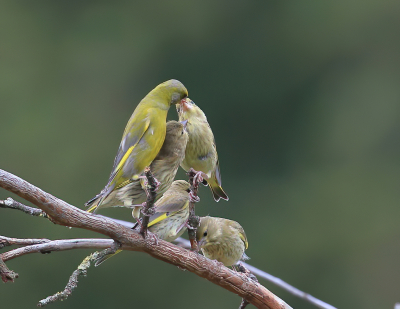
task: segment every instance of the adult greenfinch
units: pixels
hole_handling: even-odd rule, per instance
[[[204,113],[193,101],[188,98],[176,105],[180,121],[187,121],[187,129],[189,136],[189,140],[186,148],[185,157],[181,164],[182,168],[187,171],[191,168],[197,171],[201,171],[209,177],[206,180],[213,194],[214,200],[218,202],[221,199],[229,200],[228,196],[221,187],[221,176],[217,151],[214,136],[210,126]]]
[[[186,145],[188,140],[188,134],[185,128],[187,124],[175,121],[168,121],[166,127],[166,135],[165,140],[161,149],[157,156],[150,165],[153,176],[161,183],[156,193],[156,201],[160,198],[170,186],[174,179],[180,164],[184,157]],[[123,206],[133,208],[132,214],[134,218],[139,218],[140,214],[140,207],[132,207],[135,205],[139,205],[145,202],[147,198],[145,187],[146,180],[143,178],[134,180],[126,185],[111,192],[108,198],[99,207],[95,202],[100,198],[100,194],[86,204],[91,207],[87,210],[91,212],[99,208]]]
[[[199,248],[200,248],[204,256],[212,260],[216,260],[222,263],[226,266],[231,266],[236,265],[239,261],[248,259],[247,255],[243,252],[248,248],[248,243],[246,235],[240,224],[234,221],[222,218],[205,216],[200,218],[200,225],[197,230],[196,236]]]
[[[189,216],[190,188],[190,184],[183,180],[178,180],[173,182],[169,188],[159,200],[155,204],[155,213],[150,218],[148,226],[149,231],[153,233],[163,240],[171,242],[183,234],[187,228],[187,221]],[[103,257],[96,261],[95,265],[98,266],[107,259],[123,250],[118,250],[114,253]]]
[[[159,85],[147,94],[138,105],[130,118],[123,134],[122,138],[107,185],[98,195],[84,205],[91,207],[87,210],[91,212],[99,208],[114,204],[116,194],[113,193],[139,179],[145,168],[151,164],[159,152],[164,142],[166,134],[166,119],[169,108],[171,104],[176,104],[188,96],[188,92],[184,85],[180,82],[176,80],[169,80]],[[122,198],[118,202],[122,201],[124,206],[129,206],[133,203],[131,198]]]

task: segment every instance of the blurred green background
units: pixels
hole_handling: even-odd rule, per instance
[[[197,214],[227,217],[241,222],[248,236],[250,263],[339,308],[392,308],[400,298],[400,177],[400,2],[395,0],[333,1],[177,1],[2,1],[0,12],[0,96],[1,100],[0,167],[79,207],[102,189],[106,182],[126,123],[138,102],[156,85],[171,78],[180,79],[188,89],[190,96],[205,112],[216,136],[224,187],[231,201],[214,203],[207,188],[201,188]],[[80,280],[78,288],[67,301],[51,304],[51,308],[105,308],[110,306],[157,308],[237,308],[240,302],[238,297],[192,274],[139,253],[126,252],[95,269],[90,268],[88,277]],[[38,300],[63,289],[70,274],[90,251],[77,251],[25,256],[9,262],[8,266],[20,274],[15,283],[2,285],[0,291],[1,305],[10,308],[34,308]],[[63,227],[10,210],[0,210],[0,234],[12,237],[51,238],[100,237],[88,231]],[[316,308],[262,280],[263,284],[295,308]],[[100,213],[131,221],[129,209],[111,209]],[[171,108],[168,118],[177,119],[176,112]],[[0,189],[0,200],[11,195]]]

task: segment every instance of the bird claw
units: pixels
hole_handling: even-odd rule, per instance
[[[159,243],[158,238],[156,234],[149,232],[151,233],[148,233],[146,234],[153,238],[154,242],[154,245],[157,245],[158,247]]]
[[[200,198],[191,191],[190,192],[189,194],[190,202],[195,203],[200,201]]]
[[[198,184],[203,182],[204,178],[203,177],[203,172],[199,171],[200,172],[197,172],[195,176],[193,178],[193,183],[194,185],[198,185]]]

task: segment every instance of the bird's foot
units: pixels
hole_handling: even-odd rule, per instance
[[[193,178],[193,181],[194,185],[198,185],[198,184],[203,182],[204,180],[203,175],[204,173],[200,171],[198,172],[197,172]]]
[[[190,202],[195,203],[200,201],[200,198],[196,195],[192,192],[194,191],[190,191],[189,195],[190,201]]]

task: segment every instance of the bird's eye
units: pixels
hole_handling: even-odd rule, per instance
[[[186,189],[186,192],[190,193],[192,191],[190,189]]]
[[[182,136],[184,133],[184,131],[182,131],[181,134]]]
[[[205,231],[203,235],[205,238],[208,234],[207,231]]]

